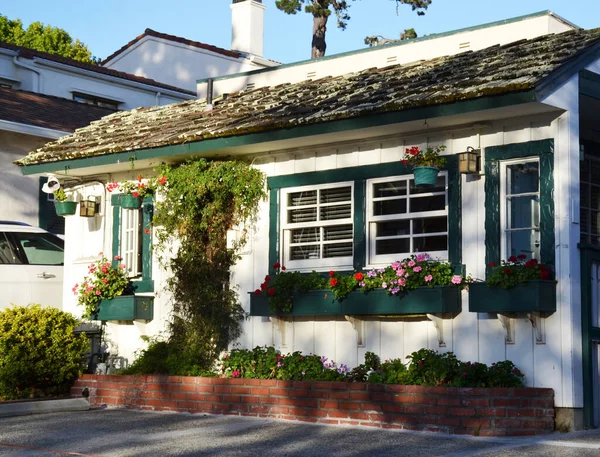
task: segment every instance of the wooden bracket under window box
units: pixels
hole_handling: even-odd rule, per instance
[[[250,316],[301,316],[324,315],[366,315],[392,315],[397,316],[406,315],[447,313],[458,314],[461,310],[460,288],[456,286],[437,286],[432,288],[424,287],[413,290],[403,294],[391,295],[382,289],[373,290],[366,293],[361,291],[353,291],[341,301],[335,300],[333,294],[330,290],[316,290],[294,295],[292,311],[275,313],[270,310],[267,296],[250,294]]]
[[[556,281],[552,280],[531,280],[509,289],[505,289],[496,287],[489,287],[485,282],[477,283],[473,283],[469,285],[469,311],[474,312],[501,313],[535,312],[546,313],[552,313],[556,311]]]
[[[102,300],[100,304],[96,319],[102,321],[123,321],[144,320],[149,321],[153,319],[153,303],[154,297],[148,296],[125,295],[116,297],[111,300]]]

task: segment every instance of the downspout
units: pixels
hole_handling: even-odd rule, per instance
[[[32,66],[19,61],[19,57],[18,56],[14,56],[13,58],[13,62],[16,66],[24,68],[33,72],[37,75],[36,82],[37,80],[37,88],[34,88],[33,92],[40,93],[42,88],[42,83],[41,85],[42,79],[41,74],[39,70]]]
[[[160,91],[157,91],[156,93],[155,102],[155,106],[160,106],[161,95],[162,95]]]
[[[207,82],[207,97],[206,95],[207,110],[212,110],[213,106],[213,79],[209,78]]]

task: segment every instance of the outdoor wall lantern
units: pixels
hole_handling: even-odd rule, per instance
[[[469,146],[466,151],[458,154],[459,158],[459,172],[463,174],[479,174],[480,170],[481,152],[479,149],[475,149]]]
[[[99,205],[94,197],[90,197],[89,199],[80,201],[80,217],[94,217],[99,211]]]

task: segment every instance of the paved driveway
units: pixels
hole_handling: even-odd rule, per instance
[[[415,456],[472,457],[476,456],[497,457],[519,456],[532,457],[600,457],[600,430],[568,434],[556,434],[543,437],[500,439],[448,436],[436,434],[318,425],[231,416],[211,416],[104,409],[81,412],[44,414],[6,418],[0,418],[0,457],[100,456],[113,457],[138,456],[254,456],[325,457],[348,456],[358,457],[393,456],[411,457]]]

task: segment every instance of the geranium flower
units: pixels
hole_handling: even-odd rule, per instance
[[[507,260],[512,263],[516,263],[518,261],[517,257],[513,255],[514,256],[510,256]]]
[[[361,272],[357,272],[355,275],[355,279],[358,281],[362,281],[364,278],[363,274]]]
[[[422,271],[422,267],[421,266],[417,266],[413,268],[413,271],[417,273]]]
[[[276,289],[272,287],[267,289],[267,295],[270,296],[274,296],[276,293]]]
[[[452,278],[451,282],[454,284],[461,284],[463,280],[462,276],[458,275],[454,275]]]
[[[408,262],[408,266],[410,267],[414,267],[416,264],[417,263],[413,260],[411,260]]]
[[[329,272],[329,277],[333,277],[335,275],[335,271],[331,270]]]
[[[277,261],[274,265],[273,263],[273,268],[275,269],[279,269],[281,266],[282,265],[278,262]]]
[[[158,178],[157,182],[161,185],[165,185],[167,183],[167,179],[166,176],[162,175],[162,176]]]
[[[257,289],[254,291],[254,295],[261,295],[262,293],[263,292],[259,289]]]
[[[331,287],[335,287],[338,283],[338,280],[335,278],[331,278],[329,282]]]
[[[426,276],[425,276],[424,280],[427,282],[431,282],[433,278],[432,275],[428,275]]]

